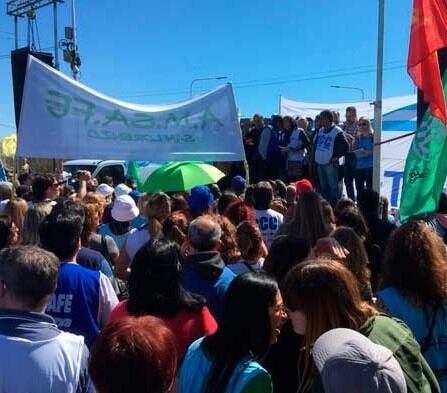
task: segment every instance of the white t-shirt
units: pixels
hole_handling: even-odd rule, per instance
[[[283,222],[283,215],[280,213],[272,209],[265,210],[255,210],[256,216],[256,221],[258,225],[262,235],[262,237],[267,247],[270,248],[271,244],[276,236],[279,227]]]
[[[150,240],[150,236],[148,230],[144,228],[145,229],[132,229],[130,232],[125,244],[125,249],[128,255],[131,262],[134,258],[136,254],[142,246]]]

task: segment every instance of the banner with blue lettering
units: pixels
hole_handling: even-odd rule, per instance
[[[227,83],[204,95],[175,104],[163,105],[140,105],[123,102],[106,96],[72,79],[34,58],[30,56],[28,60],[18,135],[18,155],[22,156],[46,158],[85,158],[139,160],[184,161],[196,160],[205,161],[240,161],[245,159],[242,139],[232,85]]]

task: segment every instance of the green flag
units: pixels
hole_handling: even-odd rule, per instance
[[[435,212],[437,208],[438,202],[445,182],[447,171],[447,127],[436,117],[432,116],[429,107],[424,114],[414,138],[407,157],[403,179],[402,197],[400,204],[400,220],[404,221],[412,217]],[[444,93],[447,97],[447,68],[444,73],[443,82]]]
[[[137,185],[137,189],[142,192],[143,184],[141,180],[139,169],[137,162],[131,159],[128,163],[128,177],[130,177],[136,181]]]

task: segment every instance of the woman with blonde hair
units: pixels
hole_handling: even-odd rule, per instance
[[[263,265],[264,259],[268,252],[267,248],[262,238],[262,235],[258,226],[255,222],[248,221],[244,221],[237,226],[236,235],[236,239],[238,247],[241,253],[242,261],[228,265],[228,268],[233,271],[236,275],[251,271],[252,272],[261,270]]]
[[[364,116],[361,116],[358,121],[359,130],[354,143],[354,153],[356,157],[356,167],[354,175],[355,182],[357,193],[358,194],[365,189],[372,189],[373,154],[374,144],[373,130],[370,122],[368,118]]]
[[[85,203],[90,204],[94,204],[98,206],[99,216],[99,223],[101,224],[103,220],[104,212],[107,204],[106,201],[106,197],[99,193],[95,192],[88,192],[84,197],[82,200]]]
[[[228,265],[237,262],[240,258],[241,254],[236,240],[236,228],[230,220],[225,216],[219,215],[215,217],[217,222],[220,226],[222,231],[221,238],[220,237],[221,245],[219,251],[224,262]]]
[[[408,327],[400,321],[379,313],[374,307],[362,300],[357,282],[351,271],[340,262],[331,260],[312,260],[298,265],[287,274],[282,283],[281,290],[294,329],[296,333],[304,336],[304,347],[301,353],[299,364],[299,392],[324,392],[311,356],[312,347],[316,340],[324,333],[335,328],[345,328],[355,330],[369,338],[373,342],[383,346],[392,351],[394,356],[404,372],[408,393],[429,393],[440,392],[439,385],[432,371],[420,351],[419,346]]]
[[[6,211],[8,212],[9,218],[11,223],[14,223],[15,227],[19,230],[19,236],[21,236],[23,232],[23,228],[25,216],[28,209],[28,204],[24,199],[20,198],[12,198],[6,205]]]
[[[113,238],[107,235],[101,235],[96,232],[100,222],[101,210],[100,205],[93,203],[82,203],[85,213],[85,217],[82,234],[81,235],[81,242],[82,246],[92,249],[101,253],[105,259],[109,262],[112,267],[115,266],[119,254],[119,250]]]
[[[164,193],[158,192],[153,194],[149,197],[145,207],[145,215],[148,221],[145,225],[139,228],[135,228],[131,230],[120,252],[116,265],[116,276],[124,280],[127,279],[129,273],[128,269],[131,264],[134,257],[140,248],[149,241],[160,237],[162,229],[162,223],[169,215],[171,211],[169,197]]]
[[[347,266],[357,279],[362,298],[363,300],[372,301],[373,296],[370,281],[371,272],[368,267],[368,258],[364,243],[360,236],[357,235],[354,230],[348,227],[339,226],[329,235],[338,241],[337,242],[349,252],[341,262]]]
[[[447,391],[447,340],[447,252],[442,240],[433,229],[423,222],[411,221],[404,224],[393,232],[390,238],[385,252],[382,289],[378,293],[378,300],[390,314],[403,321],[409,326],[421,347],[421,351],[438,379],[442,392]]]

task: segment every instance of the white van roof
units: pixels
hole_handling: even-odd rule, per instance
[[[66,161],[65,160],[64,165],[70,165],[81,166],[85,165],[96,166],[100,164],[100,163],[115,164],[122,164],[126,162],[123,160],[113,160],[83,159],[79,159],[77,160],[72,160]]]

